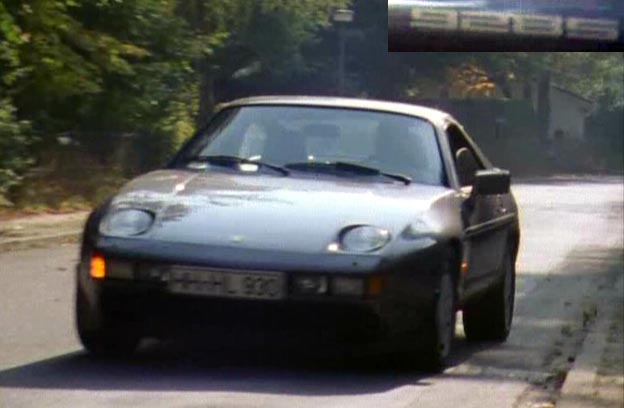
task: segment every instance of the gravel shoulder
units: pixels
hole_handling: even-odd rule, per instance
[[[64,214],[50,214],[34,215],[16,218],[8,220],[0,221],[0,252],[5,252],[40,247],[45,247],[56,243],[73,242],[77,242],[88,214],[87,210]]]

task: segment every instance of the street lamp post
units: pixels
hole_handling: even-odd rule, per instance
[[[344,95],[345,83],[345,65],[346,43],[345,26],[353,21],[354,13],[352,10],[346,9],[336,9],[331,16],[338,29],[339,43],[339,61],[338,84],[338,91],[339,95]]]

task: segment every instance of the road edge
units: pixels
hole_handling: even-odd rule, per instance
[[[0,241],[0,253],[4,252],[15,251],[33,248],[45,247],[55,243],[77,243],[81,234],[82,230],[73,230],[60,233],[44,235],[42,236],[17,238]]]
[[[597,395],[595,385],[602,359],[609,340],[609,328],[614,318],[617,314],[618,302],[622,302],[621,294],[624,284],[624,278],[620,275],[611,292],[608,296],[604,296],[597,306],[597,319],[590,329],[586,337],[571,369],[567,375],[556,404],[557,408],[586,408],[589,400]]]

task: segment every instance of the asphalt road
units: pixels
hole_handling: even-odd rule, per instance
[[[584,337],[583,324],[592,321],[596,303],[614,288],[622,277],[624,188],[622,178],[588,178],[521,183],[514,186],[521,210],[523,234],[518,265],[517,303],[513,332],[505,344],[471,344],[464,342],[460,323],[458,327],[456,350],[451,366],[441,375],[433,375],[398,369],[365,355],[343,361],[324,351],[291,354],[279,349],[268,352],[236,348],[201,352],[182,344],[152,344],[132,360],[96,361],[82,351],[73,330],[73,267],[77,253],[76,245],[65,245],[0,254],[0,407],[245,407],[477,407],[481,408],[532,407],[552,400]]]

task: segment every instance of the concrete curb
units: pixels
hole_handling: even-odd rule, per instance
[[[22,250],[32,248],[38,248],[48,246],[55,243],[77,243],[83,230],[71,230],[64,232],[33,237],[25,237],[3,240],[0,241],[0,252],[4,252]]]
[[[560,397],[556,404],[557,408],[588,408],[602,405],[596,402],[597,395],[596,382],[604,351],[607,346],[609,334],[609,328],[616,313],[618,296],[622,289],[623,279],[621,276],[614,287],[616,293],[603,297],[601,302],[598,306],[598,319],[590,330],[583,343],[581,351],[578,355],[572,368],[569,372],[562,387]]]

